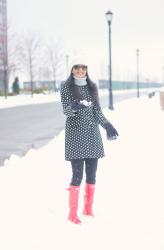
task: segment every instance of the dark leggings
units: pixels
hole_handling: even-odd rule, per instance
[[[85,167],[86,179],[86,183],[91,184],[95,184],[96,180],[96,175],[98,159],[96,158],[87,158],[85,159],[74,159],[71,161],[72,169],[72,176],[71,185],[75,186],[79,186],[81,184],[83,177],[84,161],[85,163]]]

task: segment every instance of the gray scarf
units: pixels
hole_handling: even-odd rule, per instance
[[[78,78],[74,76],[73,75],[74,79],[74,83],[78,86],[83,86],[87,85],[86,76],[82,78]]]

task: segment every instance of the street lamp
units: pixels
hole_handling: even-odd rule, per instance
[[[109,29],[109,83],[108,87],[109,91],[109,109],[113,110],[114,109],[113,106],[113,101],[112,86],[112,67],[111,52],[111,26],[113,13],[110,10],[105,13],[106,19],[108,23]]]
[[[66,55],[66,78],[68,77],[69,71],[68,73],[69,69],[69,57],[70,56]]]
[[[163,72],[163,75],[162,84],[164,88],[164,65],[162,68]]]
[[[137,98],[141,97],[140,96],[139,87],[139,54],[140,50],[138,49],[136,49],[137,65]]]

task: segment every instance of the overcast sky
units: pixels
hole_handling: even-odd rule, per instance
[[[89,65],[89,69],[90,75],[94,78],[107,76],[106,71],[108,63],[108,26],[105,17],[105,12],[110,9],[113,13],[112,30],[112,58],[113,78],[130,80],[136,76],[136,49],[140,49],[139,60],[140,73],[143,80],[145,79],[163,81],[164,53],[164,0],[84,0],[19,0],[8,0],[8,18],[12,28],[19,32],[30,30],[40,32],[43,36],[48,37],[60,38],[64,43],[66,49],[66,53],[69,57],[70,64],[79,61]],[[76,54],[76,60],[74,57]]]

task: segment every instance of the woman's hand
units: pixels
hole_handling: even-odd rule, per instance
[[[113,140],[117,139],[117,135],[118,137],[119,135],[117,131],[110,122],[109,122],[105,124],[105,127],[107,135],[107,139],[109,140]]]
[[[86,104],[85,106],[84,104],[79,102],[78,100],[74,100],[71,105],[71,110],[72,108],[73,112],[77,112],[78,110],[86,108]]]

